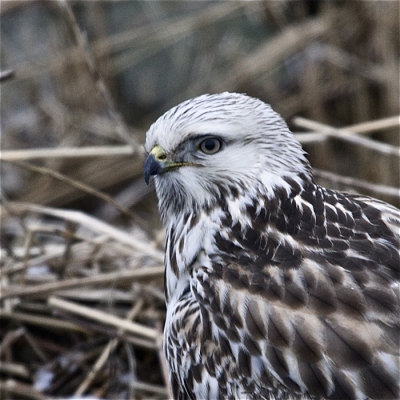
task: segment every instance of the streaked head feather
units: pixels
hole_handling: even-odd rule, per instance
[[[186,101],[171,109],[156,121],[148,130],[145,148],[149,152],[156,146],[161,146],[171,160],[200,163],[203,167],[187,166],[155,177],[156,188],[163,217],[173,214],[178,210],[184,210],[214,206],[215,199],[219,197],[219,193],[227,194],[238,191],[256,197],[263,195],[273,196],[274,189],[278,187],[290,190],[286,179],[296,180],[300,184],[304,179],[311,180],[310,168],[304,152],[282,118],[267,104],[257,99],[234,93],[223,93],[212,95],[205,95]],[[204,135],[219,136],[227,145],[217,154],[207,155],[198,152],[192,142]]]

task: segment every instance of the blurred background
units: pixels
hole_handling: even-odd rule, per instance
[[[163,373],[163,359],[160,343],[164,314],[162,259],[164,236],[157,213],[154,191],[142,181],[144,133],[158,116],[181,101],[205,93],[237,91],[261,98],[283,116],[308,153],[317,181],[327,187],[370,195],[399,206],[399,1],[299,1],[1,1],[0,27],[1,37],[1,217],[0,392],[3,399],[73,397],[127,399],[167,398],[169,389]]]

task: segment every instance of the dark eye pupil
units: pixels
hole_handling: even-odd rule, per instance
[[[207,151],[211,151],[216,147],[216,143],[214,139],[207,139],[204,143],[204,147]]]
[[[209,155],[213,154],[218,153],[221,148],[222,144],[220,139],[214,138],[207,138],[200,142],[199,149],[201,151],[205,154],[209,154]]]
[[[209,138],[205,139],[200,143],[199,148],[203,153],[211,155],[216,153],[221,149],[221,145],[222,145],[220,140],[216,138]]]

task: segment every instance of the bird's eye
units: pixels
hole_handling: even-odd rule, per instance
[[[218,152],[221,148],[222,147],[222,143],[220,139],[214,138],[208,138],[199,143],[199,148],[203,153],[208,154],[214,154]]]

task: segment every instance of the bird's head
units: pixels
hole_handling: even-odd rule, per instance
[[[262,101],[242,94],[230,93],[203,95],[181,103],[164,114],[152,125],[147,133],[145,148],[149,154],[144,167],[145,181],[149,182],[150,177],[154,176],[159,205],[164,222],[174,214],[212,208],[221,197],[240,197],[273,196],[274,190],[279,189],[289,190],[290,182],[295,181],[301,185],[306,180],[312,180],[309,164],[301,147],[281,117]]]

